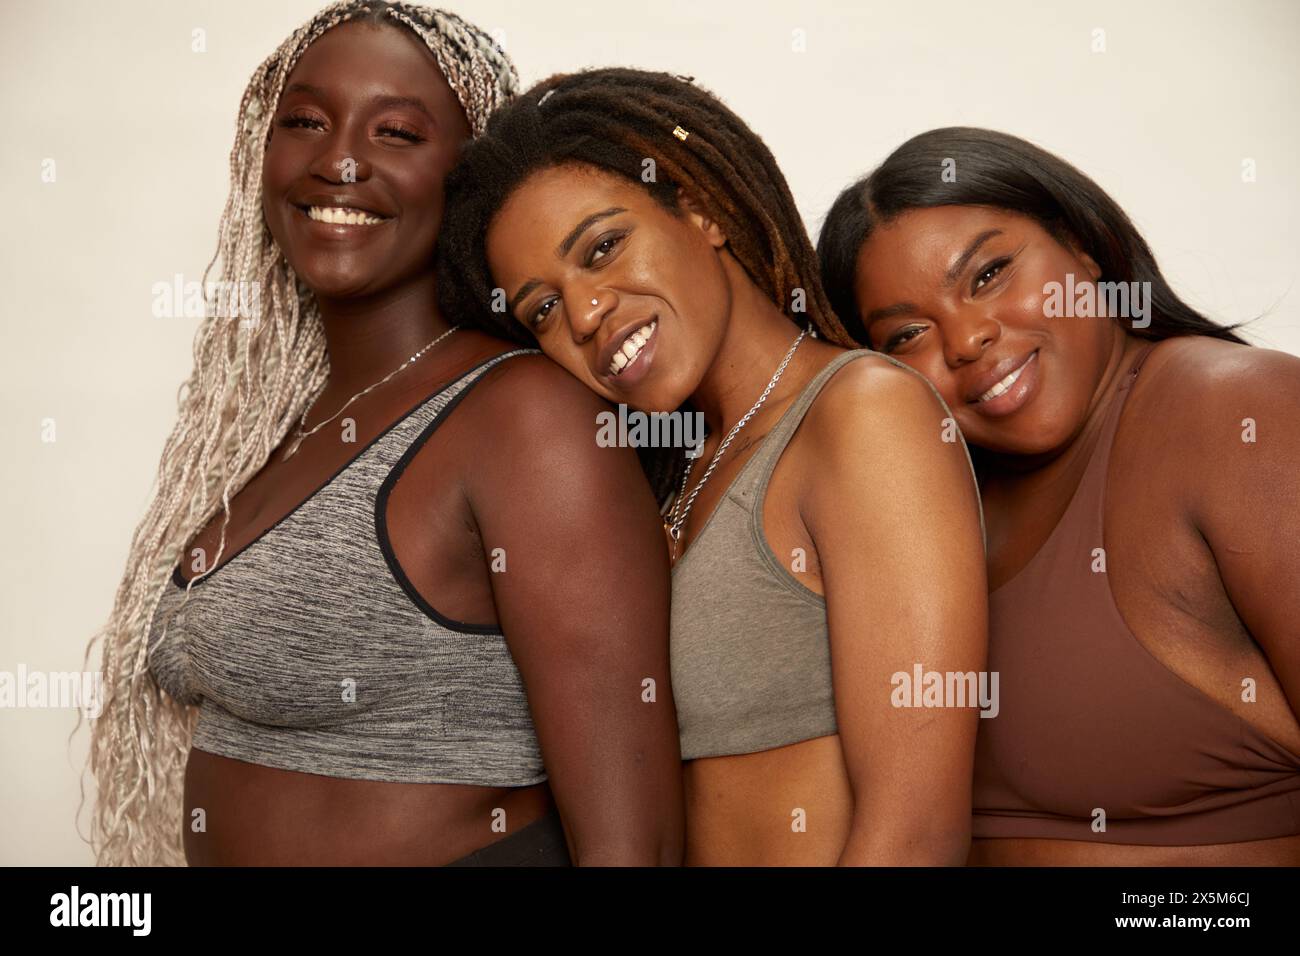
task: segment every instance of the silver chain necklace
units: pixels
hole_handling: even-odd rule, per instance
[[[293,442],[281,460],[286,461],[295,454],[302,442],[335,419],[355,401],[386,382],[415,361],[443,340],[459,329],[460,325],[456,324],[432,340],[383,378],[354,395],[333,415],[318,424],[308,431],[303,430],[308,415],[315,404],[315,398],[304,411],[299,421],[296,435]]]
[[[750,409],[731,429],[719,446],[703,476],[683,505],[684,494],[695,459],[691,459],[683,476],[681,487],[672,507],[665,520],[665,527],[672,542],[672,561],[677,559],[677,545],[694,501],[715,469],[722,455],[735,436],[759,409],[775,386],[808,331],[805,326],[796,339],[762,393]]]

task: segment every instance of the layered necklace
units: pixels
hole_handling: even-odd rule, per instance
[[[293,442],[281,460],[286,461],[295,454],[302,442],[338,417],[355,401],[386,382],[413,363],[438,344],[459,329],[460,325],[456,324],[433,339],[383,378],[349,398],[337,412],[309,430],[304,431],[305,422],[316,401],[315,397],[304,411],[299,421]]]
[[[695,460],[691,459],[683,475],[682,484],[670,510],[664,519],[665,530],[672,542],[672,560],[676,562],[678,542],[694,501],[715,469],[724,452],[736,435],[761,407],[780,378],[808,331],[806,326],[799,334],[779,365],[763,392],[749,410],[731,429],[719,446],[704,474],[688,497],[683,498]]]

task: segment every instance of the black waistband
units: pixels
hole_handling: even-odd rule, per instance
[[[558,811],[552,808],[548,813],[517,831],[503,838],[450,863],[446,866],[572,866],[566,839]]]

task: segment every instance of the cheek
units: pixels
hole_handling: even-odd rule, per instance
[[[1053,331],[1052,320],[1047,317],[1044,304],[1048,299],[1043,287],[1047,279],[1040,270],[1024,270],[1012,278],[1009,286],[999,298],[995,309],[998,319],[1018,328]]]
[[[376,179],[381,177],[387,193],[404,221],[400,225],[409,231],[436,232],[441,221],[445,204],[445,177],[441,170],[427,169],[414,169],[404,164],[381,171],[376,169]]]
[[[273,191],[280,191],[287,187],[292,178],[293,169],[299,165],[299,158],[295,155],[294,142],[284,137],[273,134],[266,147],[262,165],[262,183],[264,192]]]
[[[949,370],[941,352],[934,350],[925,350],[923,354],[915,356],[895,356],[900,361],[917,371],[933,385],[947,406],[954,418],[961,419],[966,408],[966,403],[960,394],[956,381]]]
[[[726,279],[715,249],[697,229],[671,225],[661,233],[654,236],[653,241],[640,243],[634,255],[626,258],[623,269],[624,280],[668,300],[671,306],[685,310],[688,314],[697,309],[716,310],[719,304],[725,302]]]
[[[268,226],[277,240],[281,239],[280,228],[288,213],[285,199],[285,195],[293,179],[291,171],[292,159],[286,153],[285,147],[275,148],[274,144],[269,147],[262,166],[261,188],[262,192],[262,210]]]
[[[405,204],[422,205],[437,204],[441,207],[447,171],[441,163],[419,164],[404,162],[375,169],[376,178],[382,177],[389,187]]]

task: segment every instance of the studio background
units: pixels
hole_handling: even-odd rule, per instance
[[[659,0],[654,3],[465,1],[442,3],[502,39],[526,86],[554,72],[612,64],[685,73],[720,96],[765,140],[781,164],[813,239],[835,194],[913,134],[946,124],[988,126],[1026,137],[1073,162],[1107,189],[1143,231],[1171,285],[1192,305],[1221,322],[1262,317],[1246,333],[1255,344],[1300,354],[1300,180],[1300,4],[1286,0],[1230,2],[774,2]],[[0,3],[0,128],[0,185],[8,226],[3,237],[0,447],[5,449],[0,529],[0,670],[81,671],[86,642],[110,612],[133,530],[149,502],[162,445],[175,420],[177,390],[190,372],[197,319],[153,317],[153,283],[198,280],[213,253],[229,182],[229,156],[240,95],[257,63],[323,4],[314,0],[138,0],[26,3]],[[89,864],[93,857],[74,826],[89,732],[72,709],[0,709],[0,864]],[[92,782],[88,773],[81,831],[87,832]],[[45,419],[55,420],[56,441],[41,440]],[[1244,161],[1253,160],[1255,181],[1243,179]],[[1274,489],[1242,489],[1265,500]],[[52,158],[55,181],[42,180]],[[193,50],[198,29],[206,50]]]

